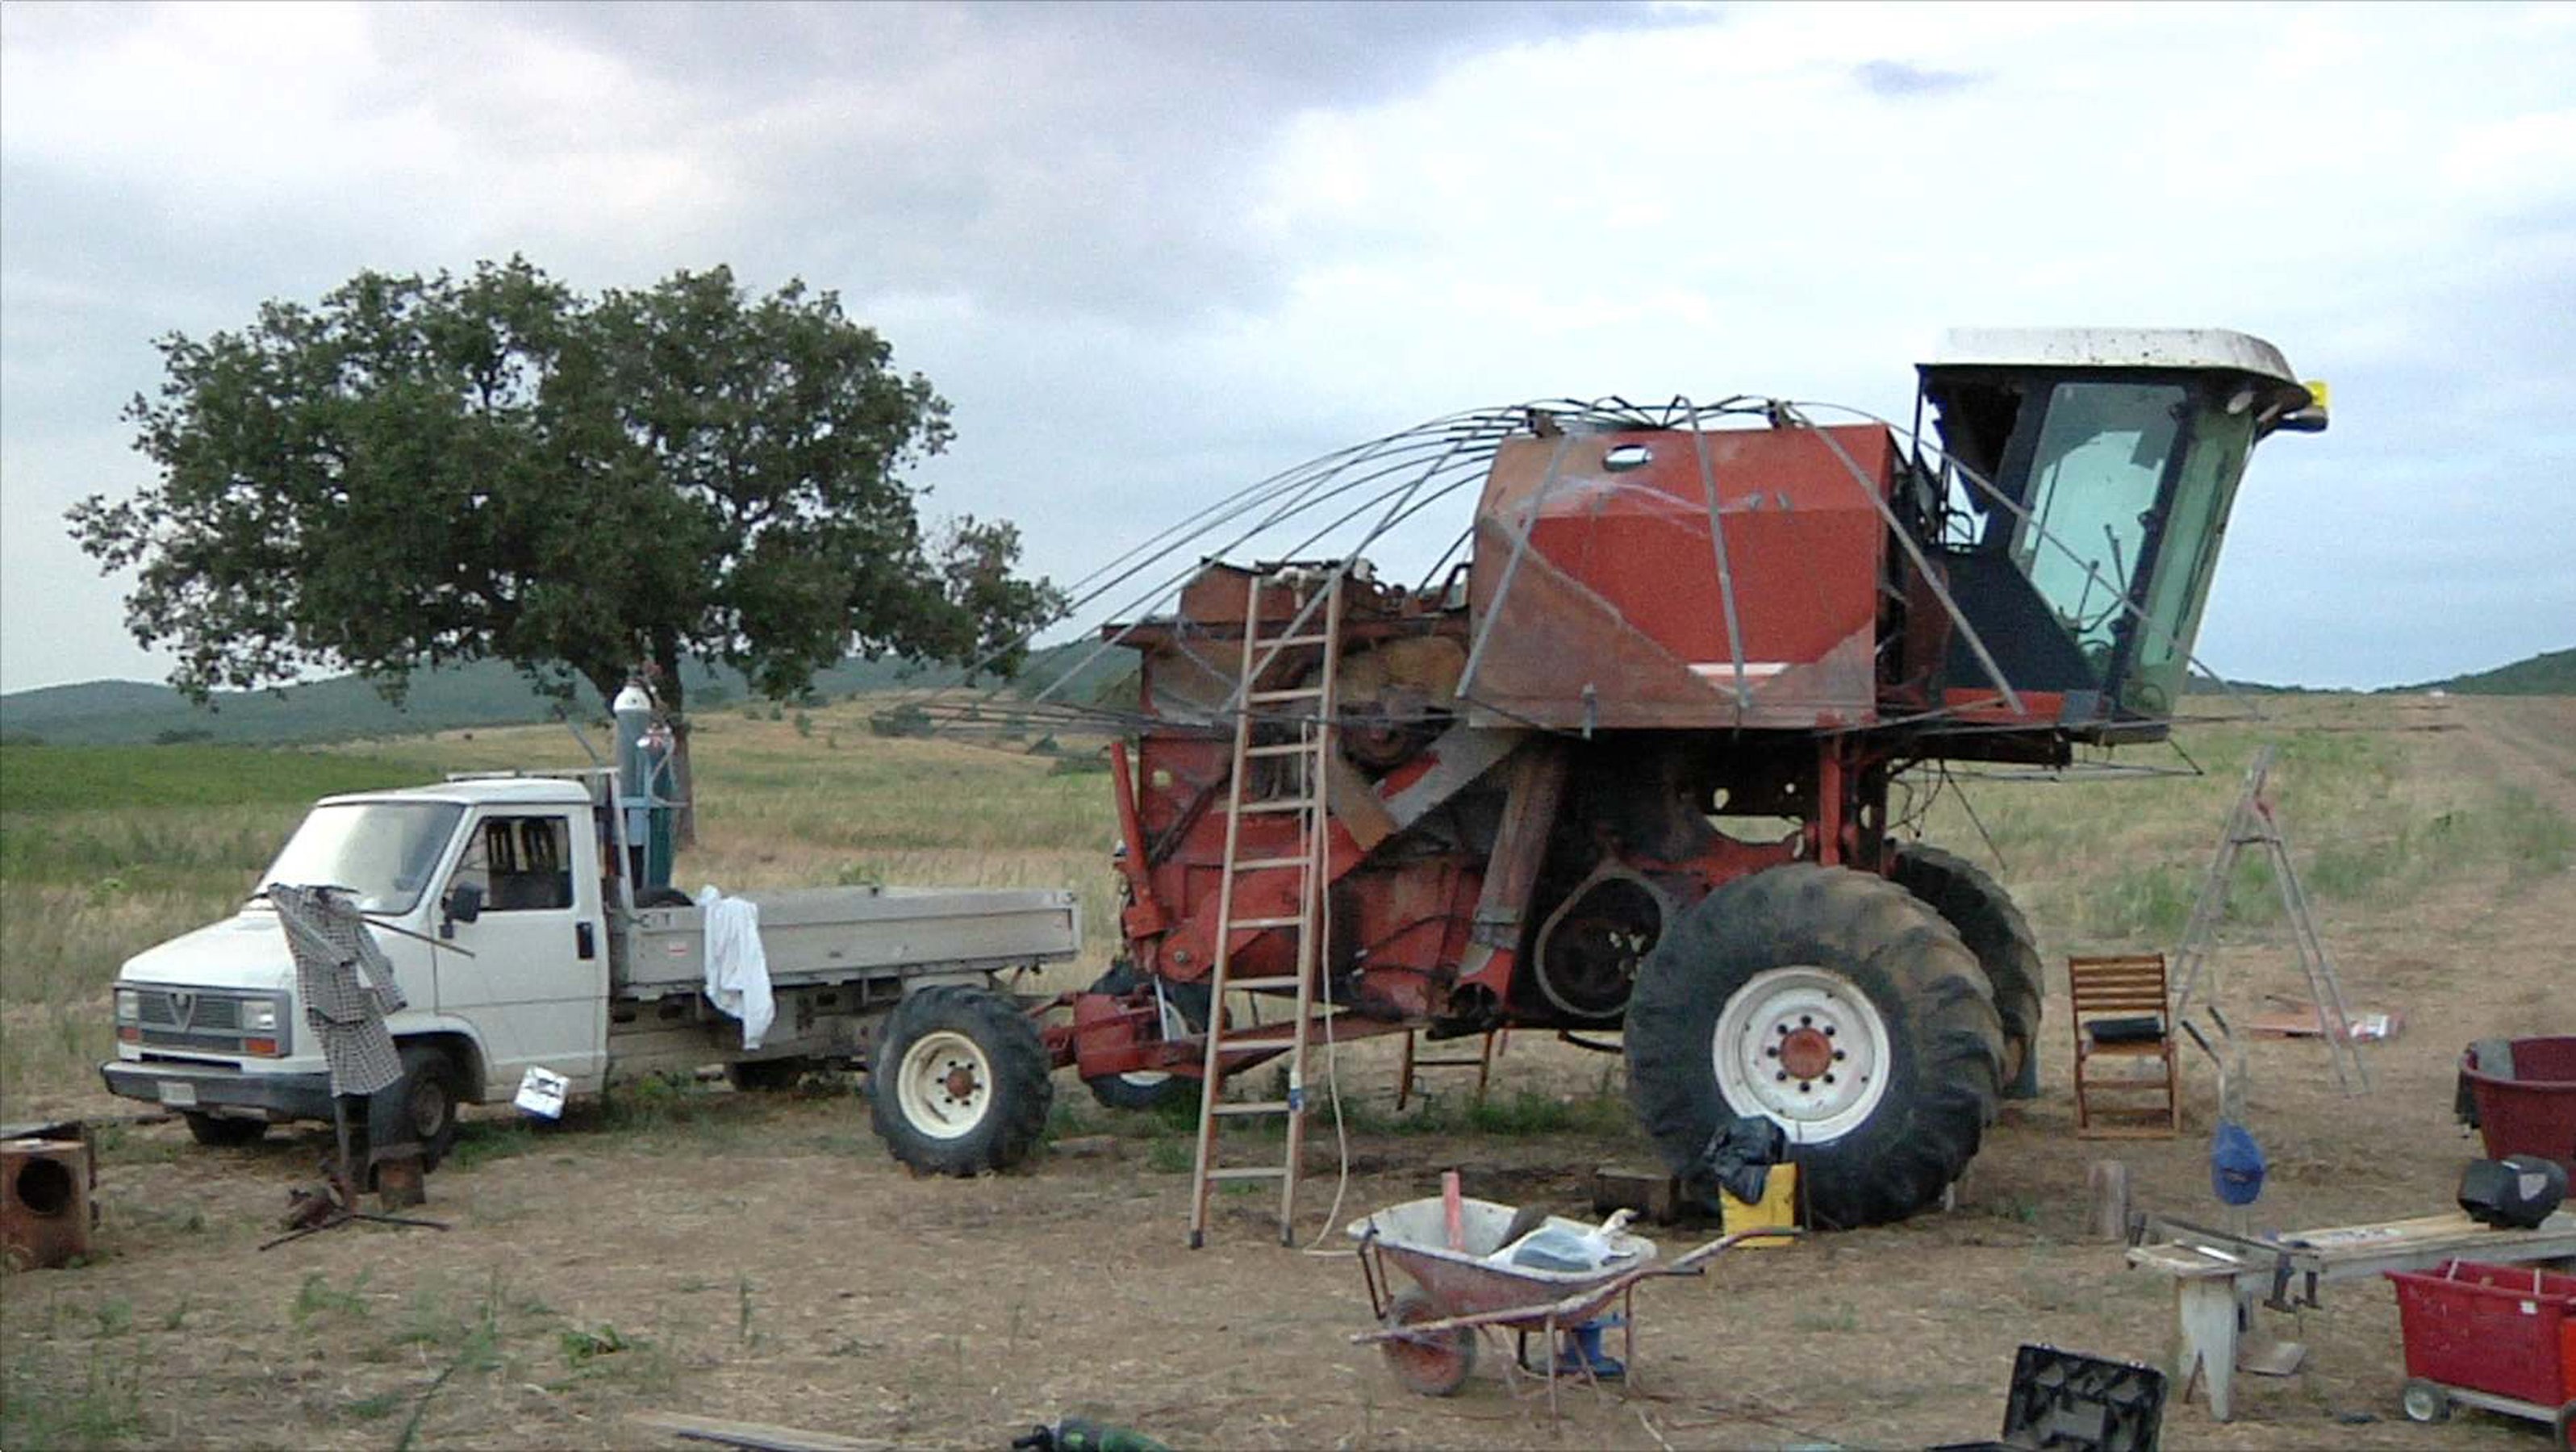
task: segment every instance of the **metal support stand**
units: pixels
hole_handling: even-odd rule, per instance
[[[327,1174],[321,1209],[307,1209],[313,1220],[258,1246],[261,1251],[356,1221],[443,1230],[449,1227],[443,1222],[363,1211],[357,1208],[359,1191],[351,1169],[352,1160],[346,1095],[332,1095],[336,1157]]]

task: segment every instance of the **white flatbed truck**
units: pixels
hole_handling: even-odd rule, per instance
[[[400,1092],[414,1131],[435,1156],[453,1136],[458,1104],[512,1100],[530,1067],[563,1075],[575,1097],[641,1078],[724,1064],[739,1088],[785,1087],[814,1065],[868,1066],[875,1126],[897,1158],[919,1169],[962,1174],[1009,1167],[1036,1146],[1050,1108],[1052,1057],[1030,1014],[1048,1000],[1011,995],[1017,974],[1079,953],[1082,921],[1072,892],[1040,889],[934,889],[866,886],[751,892],[777,1016],[756,1050],[706,993],[704,912],[668,888],[637,887],[642,858],[613,769],[461,776],[437,785],[327,797],[314,807],[260,883],[339,886],[356,895],[408,1004],[387,1020],[407,1070]],[[276,1122],[332,1118],[327,1066],[297,1004],[295,967],[274,909],[257,893],[234,914],[128,959],[115,982],[117,1057],[100,1065],[110,1091],[178,1111],[201,1143],[247,1144]]]

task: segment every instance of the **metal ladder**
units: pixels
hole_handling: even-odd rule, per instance
[[[1333,719],[1345,572],[1335,567],[1279,634],[1262,635],[1264,593],[1297,585],[1277,575],[1255,574],[1249,583],[1236,710],[1214,962],[1193,1175],[1189,1245],[1204,1245],[1212,1183],[1277,1178],[1281,1183],[1278,1215],[1282,1244],[1294,1244],[1294,1202],[1301,1172],[1306,1106],[1306,1070],[1323,936],[1328,768],[1334,747]],[[1218,1165],[1220,1124],[1228,1119],[1285,1116],[1284,1155],[1278,1164]],[[1286,1050],[1286,1098],[1227,1102],[1228,1057],[1242,1058],[1247,1050]],[[1285,929],[1295,932],[1294,975],[1238,978],[1233,976],[1236,936]],[[1290,868],[1299,873],[1293,914],[1236,916],[1236,888],[1244,874]],[[1294,988],[1294,1010],[1287,1022],[1224,1030],[1227,992]],[[1241,852],[1241,827],[1246,816],[1293,813],[1298,825],[1297,849],[1289,855],[1246,859]],[[1312,677],[1300,685],[1262,689],[1260,678],[1291,652],[1313,652],[1317,662]],[[1285,795],[1251,798],[1256,763],[1290,762]],[[1293,720],[1295,741],[1256,744],[1259,721]]]
[[[2268,744],[2257,749],[2189,918],[2177,954],[2173,1019],[2182,1022],[2206,972],[2213,1020],[2232,1047],[2235,1033],[2217,1009],[2217,971],[2209,965],[2241,849],[2257,846],[2268,854],[2340,1090],[2349,1095],[2370,1089],[2369,1071],[2350,1035],[2350,1016],[2338,976],[2316,929],[2305,892],[2293,865],[2290,844],[2265,791],[2278,747]]]

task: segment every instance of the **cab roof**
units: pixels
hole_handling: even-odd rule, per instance
[[[323,798],[320,805],[385,801],[423,801],[464,804],[547,805],[588,805],[592,797],[579,781],[538,777],[513,777],[444,782],[412,787],[340,794]]]
[[[2296,387],[2302,383],[2278,348],[2261,338],[2225,329],[2071,328],[1967,328],[1947,330],[1925,369],[1955,367],[2053,367],[2224,369],[2252,374]]]

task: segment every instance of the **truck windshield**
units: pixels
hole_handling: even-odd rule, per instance
[[[430,881],[464,811],[461,804],[428,802],[325,803],[311,812],[262,878],[262,884],[333,885],[351,891],[362,911],[397,914],[411,910]]]
[[[2060,382],[2051,392],[2034,458],[2028,519],[2022,521],[2013,546],[2015,560],[2058,617],[2098,676],[2106,671],[2136,594],[2134,577],[2165,473],[2188,409],[2183,387],[2159,383]]]

